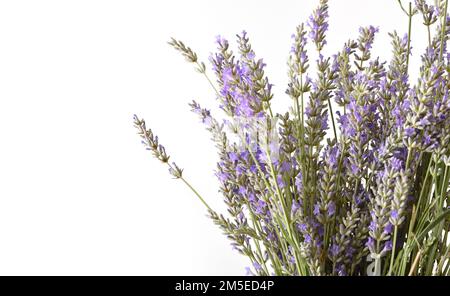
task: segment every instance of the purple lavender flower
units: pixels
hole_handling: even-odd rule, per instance
[[[391,234],[393,230],[393,225],[391,223],[387,223],[385,227],[384,228],[384,233],[387,234]]]
[[[255,276],[255,275],[252,271],[250,267],[245,267],[245,272],[246,276]]]
[[[319,52],[322,50],[326,43],[325,36],[326,32],[328,29],[328,0],[321,0],[319,6],[313,13],[309,18],[307,23],[310,30],[309,36],[314,43],[315,43],[316,47]]]
[[[295,178],[295,185],[298,192],[301,192],[303,187],[303,182],[302,184],[303,177],[302,179],[302,174],[300,171],[297,176]]]
[[[254,261],[253,266],[257,272],[261,271],[262,270],[262,266],[257,262],[255,262]]]
[[[279,174],[278,176],[277,174],[277,185],[280,186],[278,187],[282,189],[286,187],[286,185],[283,179],[283,176]]]
[[[332,201],[330,201],[328,205],[328,209],[327,211],[328,217],[332,217],[336,212],[336,206],[334,202]]]
[[[346,276],[347,274],[346,269],[345,271],[345,267],[344,265],[340,265],[337,267],[338,275],[341,276]]]
[[[392,250],[392,240],[391,242],[390,240],[385,243],[382,253],[383,252],[387,252]]]
[[[392,210],[391,213],[391,217],[394,219],[398,219],[399,215],[398,211],[396,210]]]
[[[331,256],[336,257],[338,256],[339,252],[339,246],[335,243],[333,243],[329,250],[329,251],[331,255]]]
[[[266,211],[267,206],[266,202],[262,201],[264,200],[259,200],[256,205],[255,213],[258,214],[264,214]]]
[[[374,40],[375,35],[379,30],[379,28],[376,28],[372,26],[368,26],[370,27],[365,27],[367,28],[362,27],[359,29],[360,35],[359,44],[361,51],[365,52],[369,51],[372,47]]]

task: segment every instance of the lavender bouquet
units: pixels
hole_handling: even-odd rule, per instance
[[[327,58],[323,54],[328,26],[328,6],[326,0],[321,1],[306,23],[296,28],[288,60],[289,83],[286,92],[292,100],[292,107],[281,115],[271,109],[272,87],[264,72],[265,63],[257,58],[245,32],[237,36],[238,55],[231,50],[229,42],[221,37],[217,38],[217,51],[210,59],[216,80],[209,79],[206,65],[198,59],[197,54],[182,42],[174,39],[168,42],[208,79],[226,116],[226,120],[217,120],[209,111],[194,101],[189,104],[211,134],[219,155],[216,172],[228,214],[216,213],[184,177],[183,170],[169,160],[169,156],[145,121],[134,115],[134,123],[145,146],[155,157],[168,166],[170,174],[185,183],[206,207],[210,218],[221,228],[238,252],[248,257],[252,263],[251,273],[257,275],[450,275],[450,212],[449,208],[450,194],[450,56],[446,46],[450,31],[450,18],[447,14],[448,0],[438,0],[432,5],[423,0],[417,0],[406,7],[398,1],[409,22],[409,32],[403,36],[396,32],[390,33],[393,56],[389,63],[371,56],[371,48],[378,30],[372,26],[360,29],[357,40],[349,40],[337,54]],[[409,78],[411,47],[412,17],[422,17],[428,32],[427,49],[421,56],[420,75],[415,85]],[[306,49],[308,44],[315,47],[317,59],[313,65]]]

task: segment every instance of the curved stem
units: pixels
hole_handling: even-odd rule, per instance
[[[207,74],[206,71],[201,64],[197,61],[196,63],[199,68],[199,69],[203,69],[204,70],[199,72],[202,73],[209,83],[210,85],[219,97],[220,97],[220,94],[216,87],[212,81]]]
[[[209,211],[214,212],[210,206],[208,204],[198,192],[184,177],[181,177],[178,179],[182,180],[185,185],[197,196],[202,203],[206,206]],[[168,163],[167,163],[170,168],[173,169],[175,169]]]

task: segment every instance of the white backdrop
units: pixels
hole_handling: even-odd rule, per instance
[[[181,183],[171,178],[166,169],[143,148],[132,124],[132,115],[136,113],[144,118],[159,136],[174,160],[185,169],[185,174],[215,209],[224,209],[213,172],[215,167],[216,153],[207,133],[187,105],[192,98],[209,107],[215,107],[214,94],[202,76],[166,43],[171,35],[185,41],[204,61],[215,48],[215,35],[220,34],[234,41],[235,34],[247,29],[258,58],[263,57],[268,65],[267,72],[275,86],[274,108],[279,111],[291,103],[285,93],[287,56],[295,27],[309,15],[318,2],[310,0],[282,1],[182,1],[18,1],[0,1],[0,275],[189,275],[244,274],[248,261],[231,249],[230,243],[206,217],[204,207]],[[395,29],[404,34],[408,21],[395,0],[332,0],[330,7],[330,27],[326,54],[334,53],[351,37],[357,37],[359,25],[381,26],[374,49],[375,55],[390,58],[389,39],[387,33]],[[424,41],[425,37],[420,18],[415,17],[413,41]],[[417,53],[424,48],[414,44],[412,64],[418,61]]]

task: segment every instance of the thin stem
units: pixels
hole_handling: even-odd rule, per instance
[[[212,209],[202,197],[195,189],[191,184],[182,177],[180,178],[184,183],[199,199],[207,208],[209,211],[214,212]]]
[[[209,211],[214,212],[212,209],[208,204],[198,192],[184,177],[179,177],[180,181],[181,179],[185,185],[197,196],[202,203],[206,206]],[[166,164],[173,170],[174,168],[168,163]]]
[[[441,38],[440,50],[439,61],[442,61],[443,52],[444,44],[444,37],[446,33],[447,16],[448,4],[448,0],[446,0],[445,4],[445,8],[444,10],[445,12],[442,18],[442,19]]]
[[[407,14],[409,19],[408,26],[408,42],[407,61],[406,63],[407,73],[409,68],[409,63],[411,47],[411,39],[412,23],[412,19],[413,15],[412,10],[412,4],[410,1],[409,6],[409,11]],[[401,3],[400,0],[399,3]],[[404,11],[403,7],[402,8]]]
[[[419,197],[417,204],[418,206],[418,211],[420,211],[422,202],[423,195],[425,191],[426,185],[427,180],[429,176],[432,162],[432,159],[430,159],[428,165],[424,180],[423,181],[422,186]]]
[[[212,81],[209,77],[202,65],[197,61],[196,64],[198,65],[199,69],[203,69],[203,71],[200,71],[204,76],[206,78],[210,85],[216,93],[218,97],[219,96],[220,98],[220,94],[216,87]]]
[[[301,101],[301,111],[302,109],[301,116],[301,124],[303,131],[304,129],[304,100],[303,83],[303,74],[301,74],[300,77],[300,83],[302,90],[301,95],[300,93]]]
[[[305,175],[306,169],[306,165],[305,160],[303,156],[305,153],[305,149],[304,140],[305,136],[304,111],[304,102],[303,81],[303,72],[300,76],[300,83],[302,91],[300,95],[301,103],[301,114],[297,100],[297,111],[299,114],[298,116],[302,115],[301,116],[300,135],[298,135],[298,139],[297,139],[300,146],[301,158],[301,164],[302,168],[301,172],[304,176]]]
[[[331,119],[333,128],[334,136],[337,141],[337,134],[334,118],[333,111],[331,103],[330,98],[328,98],[328,104],[330,112]]]
[[[401,2],[401,0],[397,0],[401,8],[405,13],[406,14],[408,15],[408,13],[403,6]],[[410,4],[411,6],[411,3]]]
[[[337,141],[337,134],[334,119],[333,111],[331,103],[330,98],[327,98],[328,104],[328,106],[332,123],[334,135],[334,136]],[[303,95],[302,97],[302,109],[303,107]],[[319,55],[321,55],[321,51],[319,49]],[[303,114],[302,116],[302,121],[303,119]],[[303,125],[303,122],[302,123]]]
[[[274,116],[272,110],[271,105],[269,101],[267,101],[267,107],[269,111],[270,116],[273,118]]]
[[[300,249],[291,229],[291,225],[287,211],[284,198],[278,184],[276,174],[271,160],[269,151],[266,150],[267,157],[268,157],[271,174],[275,184],[275,187],[277,191],[283,211],[284,218],[286,226],[287,231],[290,238],[291,242],[298,251]],[[295,260],[297,267],[298,272],[300,273],[301,267],[300,261],[297,256],[297,250],[294,254]]]
[[[441,199],[442,203],[445,197],[445,190],[448,185],[448,179],[447,181],[448,176],[448,172],[449,166],[446,166],[444,172],[442,184],[440,192],[441,196]]]
[[[394,229],[392,251],[391,257],[389,270],[388,275],[392,275],[394,261],[395,255],[396,243],[397,237],[398,227],[399,226],[395,225]]]
[[[408,276],[410,276],[414,275],[415,270],[419,262],[421,255],[422,251],[420,250],[419,250],[415,258],[410,270],[408,274]]]
[[[447,264],[443,273],[443,275],[447,276],[449,275],[450,267],[450,258],[448,262],[447,260]]]

